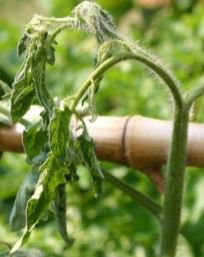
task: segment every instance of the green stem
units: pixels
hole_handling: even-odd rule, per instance
[[[5,108],[0,105],[0,113],[7,117],[9,120],[10,118],[10,112]],[[30,125],[30,122],[27,120],[23,118],[21,118],[20,122],[24,127],[25,125],[25,127]]]
[[[126,183],[124,182],[112,175],[110,173],[103,170],[103,174],[104,174],[106,180],[123,192],[134,200],[135,202],[140,204],[148,210],[161,222],[161,217],[162,209],[160,205],[156,203],[140,192],[134,189]]]
[[[55,23],[61,24],[64,23],[70,24],[70,25],[77,22],[77,19],[72,17],[68,16],[62,18],[50,17],[46,17],[39,15],[34,16],[40,21]]]
[[[195,88],[194,88],[188,92],[186,98],[185,97],[186,105],[190,108],[193,103],[195,100],[203,95],[204,95],[204,85],[203,85],[204,83],[201,83],[203,84],[199,86]]]
[[[82,85],[78,92],[76,93],[75,98],[71,106],[71,110],[74,111],[76,107],[76,106],[91,84],[91,81],[96,79],[102,76],[105,71],[106,71],[113,66],[118,63],[129,59],[130,60],[137,60],[144,64],[153,70],[159,77],[163,79],[163,80],[169,88],[174,98],[176,106],[181,109],[183,102],[182,97],[177,84],[176,82],[166,70],[162,67],[154,63],[154,61],[147,57],[148,56],[132,53],[127,53],[129,52],[125,53],[118,54],[118,56],[112,57],[103,62],[99,67],[95,69],[85,82]]]
[[[189,117],[188,109],[185,105],[182,109],[176,109],[175,114],[175,119],[174,124],[173,135],[170,152],[168,159],[167,166],[167,173],[166,190],[164,199],[163,216],[163,222],[161,234],[160,257],[174,257],[176,253],[177,238],[179,231],[181,212],[183,191],[186,160],[187,130],[188,132],[188,115]]]

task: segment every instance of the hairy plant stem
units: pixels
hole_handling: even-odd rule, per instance
[[[194,88],[188,92],[187,91],[186,97],[185,99],[186,103],[189,107],[190,108],[194,101],[198,100],[196,99],[204,95],[204,81],[202,81],[202,84],[197,87]]]
[[[129,185],[125,182],[122,181],[114,176],[108,172],[104,170],[103,169],[103,173],[104,175],[106,180],[120,190],[133,199],[135,202],[140,204],[153,214],[161,223],[161,216],[162,210],[161,206],[153,201],[145,195],[138,191],[139,190],[134,189]]]
[[[108,59],[102,63],[99,67],[95,69],[92,73],[82,85],[74,97],[74,101],[72,102],[71,109],[72,113],[74,111],[77,105],[82,98],[83,95],[85,94],[92,82],[94,80],[101,77],[105,71],[106,71],[116,64],[126,60],[136,60],[146,65],[147,66],[157,74],[166,84],[169,88],[172,93],[177,108],[181,108],[182,104],[182,97],[179,89],[178,86],[175,81],[171,76],[165,69],[158,65],[154,63],[151,59],[144,55],[132,53],[126,52],[128,53],[122,53]]]
[[[186,161],[186,152],[187,138],[188,124],[189,108],[187,108],[185,104],[182,109],[176,108],[175,113],[175,118],[174,123],[173,134],[170,151],[167,164],[167,177],[165,194],[164,201],[162,222],[163,222],[162,226],[160,248],[160,257],[175,257],[176,252],[177,238],[179,231],[181,213],[183,192],[185,171]]]

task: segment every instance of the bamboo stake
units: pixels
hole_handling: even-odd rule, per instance
[[[172,122],[155,119],[147,118],[141,116],[125,117],[107,117],[99,116],[97,120],[93,123],[90,122],[88,117],[84,119],[91,137],[93,138],[95,145],[96,153],[99,159],[101,160],[124,164],[131,167],[145,170],[152,169],[159,167],[166,163],[167,155],[170,143],[172,132]],[[204,167],[204,124],[190,123],[188,136],[187,159],[187,164],[190,166]],[[5,152],[12,152],[23,153],[23,147],[21,137],[21,133],[17,131],[15,126],[10,128],[6,127],[0,127],[0,151]],[[73,121],[70,129],[74,130],[76,125]]]

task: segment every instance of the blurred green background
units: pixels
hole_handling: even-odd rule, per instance
[[[126,257],[130,256],[143,257],[154,257],[157,250],[159,238],[159,229],[157,221],[144,209],[107,183],[104,197],[100,200],[94,199],[91,187],[91,183],[83,168],[79,166],[80,180],[78,185],[67,186],[68,200],[68,228],[71,235],[77,241],[71,249],[67,249],[58,234],[55,222],[51,214],[48,221],[40,224],[34,231],[26,248],[31,249],[27,256],[72,257]],[[97,0],[100,4],[112,14],[117,25],[122,32],[149,49],[162,59],[173,72],[181,82],[181,89],[186,90],[196,85],[199,79],[203,76],[204,64],[204,5],[202,1],[190,0],[174,0],[171,4],[158,7],[150,7],[141,4],[142,0],[119,0],[115,1],[105,0]],[[106,74],[97,97],[97,110],[99,115],[129,115],[138,114],[156,118],[172,119],[173,105],[169,93],[159,80],[145,68],[133,63],[127,62],[114,68]],[[69,15],[73,7],[81,1],[74,0],[0,0],[0,78],[10,85],[22,60],[16,56],[16,45],[25,25],[35,13],[59,17]],[[76,90],[91,71],[93,67],[97,49],[97,45],[93,38],[82,32],[65,31],[58,37],[57,58],[55,67],[49,67],[48,74],[48,82],[52,95],[65,96]],[[204,257],[204,204],[203,200],[204,188],[204,178],[202,178],[202,169],[191,168],[187,174],[186,189],[182,219],[184,237],[179,244],[179,252],[177,256]],[[10,231],[8,224],[9,214],[18,188],[25,174],[29,169],[24,156],[9,153],[5,153],[0,164],[0,241],[14,242],[18,235]],[[138,189],[159,201],[160,197],[153,186],[145,176],[128,168],[102,162],[101,166],[109,170],[118,177],[128,182]],[[204,103],[200,102],[200,111],[198,117],[199,122],[204,121],[203,112]],[[0,251],[6,250],[4,246],[0,246]]]

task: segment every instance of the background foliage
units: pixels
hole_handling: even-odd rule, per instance
[[[100,200],[93,198],[93,193],[90,189],[90,181],[83,168],[79,167],[81,178],[78,188],[67,187],[68,201],[68,228],[72,237],[77,239],[72,249],[67,249],[57,232],[56,225],[51,213],[48,221],[41,223],[33,233],[27,246],[30,250],[29,256],[74,256],[118,257],[122,256],[153,257],[159,239],[157,221],[142,208],[107,183],[104,197]],[[116,1],[98,0],[98,2],[112,14],[121,31],[129,35],[150,49],[164,60],[182,83],[181,87],[184,90],[191,87],[203,75],[204,61],[204,10],[202,2],[189,0],[177,1],[170,6],[157,9],[142,8],[137,1],[120,0]],[[172,105],[168,93],[156,78],[146,70],[127,62],[113,69],[107,73],[97,98],[97,110],[100,115],[127,115],[138,114],[150,117],[171,119]],[[21,61],[16,54],[16,45],[25,24],[35,12],[51,16],[66,16],[79,1],[73,0],[66,1],[60,0],[33,1],[19,0],[0,0],[0,79],[11,84]],[[49,83],[53,95],[64,96],[76,89],[93,68],[97,46],[94,40],[79,32],[66,31],[58,39],[56,66],[49,68],[48,85]],[[186,183],[185,205],[183,211],[183,232],[185,236],[185,248],[182,243],[181,254],[188,251],[188,256],[204,257],[204,217],[203,213],[204,205],[202,200],[204,179],[201,177],[202,169],[191,168]],[[25,157],[5,152],[0,164],[0,241],[15,241],[15,233],[9,232],[8,219],[17,189],[29,167],[25,162]],[[123,167],[102,162],[102,167],[108,169],[114,174],[130,183],[135,187],[157,199],[159,195],[146,177],[136,171]],[[203,107],[202,102],[197,120],[204,121],[202,113]],[[0,248],[5,249],[4,245]]]

